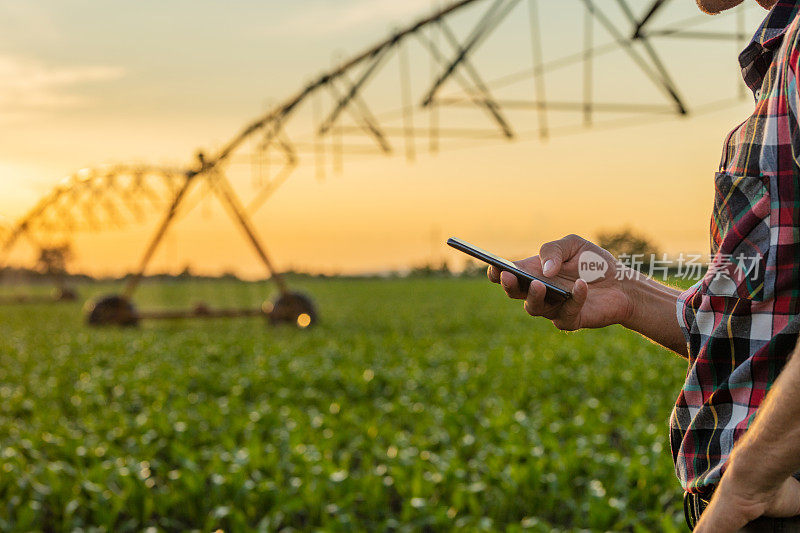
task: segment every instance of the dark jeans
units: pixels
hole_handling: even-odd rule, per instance
[[[800,517],[780,518],[760,517],[747,525],[739,531],[744,533],[775,532],[800,532]]]
[[[742,533],[777,533],[781,532],[790,533],[795,532],[800,533],[800,516],[784,518],[761,517],[749,523],[743,528],[739,530]],[[694,525],[704,510],[708,503],[710,496],[706,498],[701,498],[697,496],[686,494],[684,500],[684,508],[688,527],[691,531]]]

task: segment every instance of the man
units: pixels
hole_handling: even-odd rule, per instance
[[[770,12],[750,43],[739,57],[743,75],[756,100],[755,113],[728,135],[715,181],[716,194],[711,224],[711,264],[703,279],[682,293],[640,275],[621,265],[611,254],[575,234],[542,246],[539,255],[517,262],[522,268],[571,289],[574,297],[559,304],[545,300],[545,286],[537,280],[524,292],[513,275],[490,268],[487,275],[513,298],[523,299],[527,313],[548,318],[560,329],[571,330],[621,324],[686,357],[690,368],[670,419],[670,439],[677,474],[685,491],[684,503],[689,527],[701,532],[766,531],[800,531],[800,482],[795,478],[800,470],[800,355],[795,356],[800,328],[800,97],[797,78],[800,71],[800,0],[756,0]],[[590,284],[579,278],[579,257],[591,251],[608,263],[608,274]],[[696,0],[702,11],[715,14],[738,5],[744,0]]]

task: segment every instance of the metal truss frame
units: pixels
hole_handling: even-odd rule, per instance
[[[289,178],[300,163],[299,153],[311,150],[319,167],[324,138],[330,139],[335,166],[340,167],[343,152],[375,151],[388,155],[394,153],[392,137],[404,139],[406,158],[414,159],[417,132],[427,134],[432,152],[437,150],[441,138],[496,136],[511,140],[518,136],[507,114],[510,110],[527,108],[537,110],[539,137],[549,137],[548,112],[569,110],[582,113],[584,125],[591,126],[598,112],[687,115],[690,109],[652,41],[655,37],[742,40],[741,23],[738,32],[724,33],[690,31],[685,28],[655,28],[652,21],[672,0],[650,0],[644,15],[637,17],[629,0],[613,0],[627,22],[621,26],[606,13],[611,4],[588,0],[572,0],[584,6],[583,52],[544,62],[538,0],[459,0],[408,25],[324,73],[250,123],[211,156],[199,155],[199,163],[188,170],[133,166],[88,171],[70,178],[50,193],[12,227],[0,246],[0,265],[16,242],[25,237],[37,244],[37,233],[63,233],[123,226],[155,210],[163,210],[162,219],[145,250],[137,269],[125,287],[124,298],[131,298],[170,225],[194,206],[187,204],[188,190],[198,182],[206,182],[207,190],[222,202],[257,254],[282,295],[290,294],[286,283],[267,254],[249,217]],[[510,100],[497,98],[473,61],[476,52],[503,20],[523,3],[529,7],[532,68],[522,75],[533,79],[535,89],[530,100]],[[622,50],[664,97],[663,104],[638,104],[625,101],[599,103],[593,98],[594,62],[600,51]],[[281,155],[282,167],[268,178],[246,207],[236,193],[224,173],[226,164],[247,145],[255,145],[255,160],[275,151]],[[386,126],[371,109],[364,91],[394,54],[400,64],[401,128]],[[544,75],[567,65],[582,65],[583,92],[580,101],[566,101],[550,97],[545,90]],[[325,93],[335,101],[326,116],[317,107],[314,130],[315,140],[305,145],[290,139],[286,129],[300,107],[313,102]],[[416,99],[411,92],[406,44],[413,38],[422,45],[436,69],[428,86]],[[483,110],[494,129],[473,131],[465,128],[442,128],[437,117],[439,108],[467,106]],[[453,31],[450,17],[469,8],[480,10],[480,17],[462,39]],[[351,147],[342,145],[341,134],[358,132],[368,136],[373,146]],[[414,128],[414,109],[429,113],[429,128]],[[614,40],[600,47],[595,44],[594,29],[598,25]],[[463,96],[441,96],[443,87],[450,80],[463,91]],[[355,127],[341,123],[345,113],[353,119]],[[162,184],[160,192],[153,189],[150,179]]]

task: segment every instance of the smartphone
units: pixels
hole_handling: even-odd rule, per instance
[[[527,291],[531,282],[537,280],[543,283],[547,289],[546,297],[547,301],[554,303],[571,298],[571,293],[531,274],[519,268],[512,262],[494,255],[489,252],[460,239],[452,237],[447,240],[447,244],[456,249],[488,264],[496,267],[503,271],[508,271],[516,276],[520,285],[523,290]]]

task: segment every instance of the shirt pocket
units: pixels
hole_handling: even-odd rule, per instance
[[[711,223],[711,255],[708,269],[701,283],[700,289],[703,294],[761,301],[772,299],[774,293],[774,284],[769,277],[767,266],[774,253],[774,245],[771,241],[769,178],[765,176],[752,177],[735,175],[719,171],[715,176],[715,197]]]

